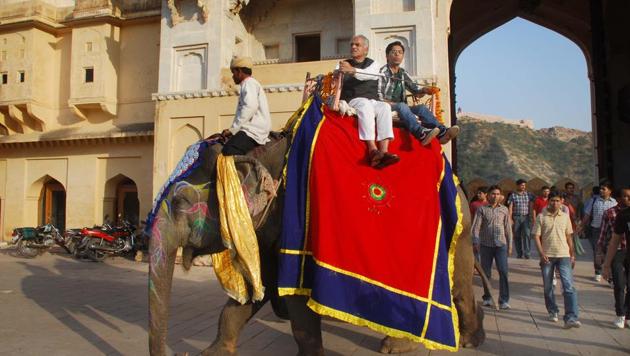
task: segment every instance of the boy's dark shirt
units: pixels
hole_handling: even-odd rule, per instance
[[[614,228],[613,230],[615,234],[621,235],[625,234],[626,238],[630,237],[630,209],[623,209],[617,216],[615,222]],[[630,253],[630,243],[626,243],[626,249],[627,253]]]

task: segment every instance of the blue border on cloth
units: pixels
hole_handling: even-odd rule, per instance
[[[287,161],[286,186],[282,220],[281,249],[305,251],[304,243],[306,219],[306,207],[308,176],[308,172],[310,161],[311,149],[318,126],[324,116],[321,108],[322,102],[320,96],[315,96],[311,104],[305,113],[293,138]],[[290,255],[287,261],[280,257],[279,266],[279,287],[288,286],[299,288],[301,276],[301,268],[294,268],[300,266],[306,255]]]

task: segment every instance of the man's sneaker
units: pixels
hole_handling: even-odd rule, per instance
[[[552,285],[555,286],[557,285],[557,279],[555,275],[554,275],[552,279]]]
[[[558,313],[554,312],[550,312],[549,315],[549,320],[554,322],[558,322],[559,318],[558,320]]]
[[[564,327],[565,329],[574,328],[578,328],[581,326],[581,322],[577,320],[567,320],[569,321],[565,321]]]
[[[422,145],[425,146],[429,145],[434,138],[439,134],[440,130],[437,128],[430,129],[428,128],[422,128],[419,135],[418,136],[414,135],[416,138],[420,140]]]
[[[493,304],[492,300],[488,299],[487,300],[483,300],[483,306],[492,306]]]
[[[460,130],[459,126],[455,125],[446,130],[446,131],[439,139],[440,144],[445,144],[457,137],[460,131]]]
[[[616,328],[623,329],[625,325],[625,317],[623,316],[617,316],[613,322],[613,323]]]
[[[594,277],[594,281],[599,282],[601,282],[602,278],[603,277],[599,274],[596,274]]]
[[[500,309],[505,310],[511,309],[511,306],[506,302],[502,302],[504,303],[500,303]]]

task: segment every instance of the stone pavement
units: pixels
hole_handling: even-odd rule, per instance
[[[58,250],[30,260],[13,256],[10,249],[0,250],[0,355],[144,355],[148,354],[147,337],[147,264],[120,258],[109,259],[104,263],[78,261]],[[536,260],[510,259],[511,310],[501,312],[486,308],[485,327],[488,339],[479,349],[463,349],[459,353],[465,355],[630,355],[630,329],[613,329],[611,323],[614,316],[612,288],[591,281],[592,266],[584,256],[577,264],[576,270],[582,328],[564,330],[561,323],[547,322],[542,293],[542,284]],[[207,267],[195,267],[187,273],[176,267],[170,323],[169,346],[175,353],[189,352],[193,355],[209,345],[216,333],[218,315],[226,299],[214,276],[212,269]],[[273,356],[296,355],[297,348],[291,336],[289,323],[275,317],[267,305],[255,317],[244,330],[239,343],[240,355]],[[324,341],[327,355],[376,355],[381,336],[367,329],[328,319],[324,323]],[[422,347],[409,355],[445,355],[451,353],[426,350]],[[557,287],[558,299],[562,311],[562,298]],[[497,286],[493,281],[495,297],[498,293]],[[482,290],[476,286],[477,298]]]

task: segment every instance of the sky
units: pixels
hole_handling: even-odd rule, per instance
[[[586,61],[583,53],[575,43],[560,34],[520,18],[516,18],[483,36],[464,49],[456,64],[456,106],[461,107],[462,111],[501,116],[511,119],[533,119],[535,129],[560,126],[591,132],[591,103]]]

